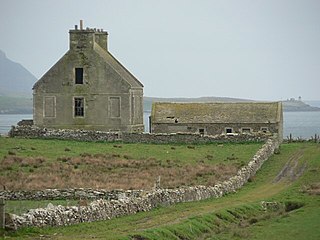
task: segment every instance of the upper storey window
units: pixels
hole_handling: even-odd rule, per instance
[[[75,84],[83,84],[83,68],[75,68]]]

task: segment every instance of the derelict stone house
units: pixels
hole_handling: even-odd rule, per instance
[[[143,121],[143,84],[129,72],[108,50],[108,32],[98,29],[83,29],[81,20],[80,22],[80,29],[76,24],[75,29],[69,31],[70,41],[70,47],[66,54],[49,70],[44,75],[33,87],[33,119],[35,125],[41,127],[82,129],[112,131],[141,132],[144,130]]]
[[[152,110],[150,122],[150,129],[152,133],[175,133],[179,132],[184,133],[197,133],[207,135],[209,135],[243,133],[254,133],[261,132],[273,134],[277,134],[280,140],[282,141],[283,131],[283,119],[282,102],[276,102],[222,103],[178,103],[158,102],[152,104]]]

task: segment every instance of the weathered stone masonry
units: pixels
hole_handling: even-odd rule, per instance
[[[89,141],[104,141],[108,142],[121,141],[125,143],[155,143],[157,144],[168,143],[172,144],[177,143],[193,143],[197,144],[199,143],[222,142],[244,142],[257,141],[262,142],[267,140],[272,135],[268,134],[239,134],[229,135],[225,134],[213,136],[187,133],[167,134],[132,133],[128,133],[95,131],[85,130],[57,129],[41,128],[33,126],[13,126],[9,133],[10,137],[38,138],[47,139],[62,139],[66,140]]]
[[[109,219],[143,211],[149,211],[158,206],[164,206],[182,202],[197,201],[210,198],[217,198],[229,193],[234,192],[242,187],[247,182],[249,178],[255,175],[262,165],[274,152],[279,146],[279,142],[274,138],[268,140],[258,151],[247,165],[241,168],[236,175],[227,180],[213,186],[202,186],[186,187],[175,189],[158,189],[151,191],[141,191],[138,196],[129,196],[121,199],[108,201],[102,199],[94,201],[87,206],[75,206],[71,207],[57,206],[52,206],[41,209],[33,209],[26,213],[19,216],[11,214],[10,221],[11,227],[16,228],[35,226],[39,227],[52,226],[62,226],[80,223],[81,222],[88,222]]]

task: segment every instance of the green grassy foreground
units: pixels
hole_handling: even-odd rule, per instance
[[[319,194],[320,190],[320,145],[309,143],[282,144],[280,154],[272,156],[263,166],[254,179],[238,192],[219,199],[212,199],[204,201],[178,204],[174,206],[156,209],[152,211],[105,221],[81,224],[67,227],[47,228],[40,229],[34,228],[22,229],[6,238],[11,239],[39,239],[45,237],[52,239],[174,239],[320,239],[320,198]],[[282,203],[288,207],[275,211],[262,211],[260,201],[274,201]],[[275,183],[276,176],[291,159],[291,173],[285,174]]]

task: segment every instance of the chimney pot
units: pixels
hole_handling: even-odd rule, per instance
[[[78,25],[75,25],[75,30],[78,30]]]

